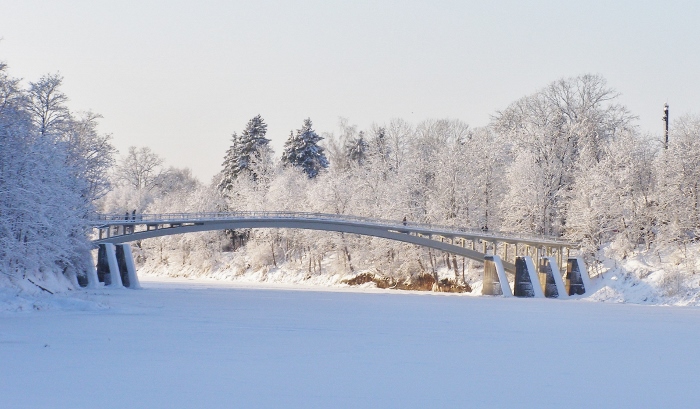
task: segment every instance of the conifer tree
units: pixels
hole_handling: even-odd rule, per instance
[[[303,127],[297,131],[296,135],[290,131],[290,137],[285,143],[281,160],[286,165],[301,167],[303,172],[311,179],[316,177],[321,170],[327,168],[329,164],[322,147],[317,144],[322,138],[312,128],[312,123],[309,117],[304,122]]]
[[[261,116],[257,115],[249,121],[244,131],[238,136],[235,132],[232,136],[232,145],[227,151],[224,161],[221,181],[218,186],[220,190],[230,190],[234,181],[239,175],[244,174],[251,176],[254,180],[258,177],[253,167],[254,163],[262,158],[269,149],[270,139],[265,138],[267,126]]]
[[[223,165],[222,177],[218,185],[218,189],[222,191],[229,191],[232,189],[235,178],[237,174],[238,164],[237,156],[238,148],[238,136],[235,131],[232,135],[232,143],[226,153],[222,167]]]
[[[369,145],[365,139],[363,131],[360,131],[357,137],[349,140],[345,148],[349,160],[361,166],[364,165],[367,158],[367,152]]]

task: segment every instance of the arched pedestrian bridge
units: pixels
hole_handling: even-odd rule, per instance
[[[96,231],[94,244],[117,244],[169,235],[216,230],[258,228],[285,228],[330,231],[363,235],[410,243],[448,252],[482,262],[487,255],[501,255],[504,271],[516,273],[515,257],[523,255],[538,259],[542,256],[552,256],[560,267],[568,258],[570,249],[578,248],[575,244],[552,237],[520,235],[454,227],[377,219],[346,215],[300,212],[260,211],[253,212],[179,213],[155,214],[100,214],[90,222]]]

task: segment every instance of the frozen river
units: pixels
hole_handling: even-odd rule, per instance
[[[363,292],[244,288],[217,281],[143,280],[144,290],[96,291],[88,297],[110,307],[103,310],[0,313],[0,408],[316,408],[587,407],[696,407],[700,401],[695,389],[700,382],[700,309],[550,300],[514,299],[374,291]]]

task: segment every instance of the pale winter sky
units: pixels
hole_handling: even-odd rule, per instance
[[[193,1],[101,0],[71,1],[0,0],[0,60],[9,64],[11,74],[32,81],[47,73],[60,72],[65,78],[64,85],[72,111],[92,110],[103,115],[100,131],[113,134],[115,146],[124,153],[130,145],[149,146],[174,166],[189,167],[205,182],[219,170],[233,131],[240,132],[250,118],[260,113],[268,124],[268,133],[278,154],[290,130],[300,128],[305,117],[311,117],[318,132],[338,132],[338,118],[343,116],[363,129],[399,117],[414,123],[429,118],[459,118],[474,127],[486,125],[494,112],[558,79],[587,73],[602,74],[622,95],[620,101],[639,117],[640,130],[661,135],[663,103],[670,103],[672,118],[689,111],[700,115],[700,1],[682,1],[424,1],[310,1]]]

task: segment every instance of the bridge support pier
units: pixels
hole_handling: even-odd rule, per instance
[[[100,245],[105,247],[104,253],[107,261],[108,271],[108,275],[107,273],[104,280],[106,286],[110,286],[116,288],[122,288],[123,286],[116,253],[116,245],[109,243],[105,243],[107,244]]]
[[[555,298],[564,299],[568,298],[567,290],[558,266],[559,265],[556,258],[550,256],[548,257],[541,257],[539,264],[539,269],[540,279],[543,288],[544,296],[548,298]]]
[[[502,261],[498,255],[486,255],[484,258],[484,277],[482,287],[482,295],[502,295],[509,298],[512,294],[505,270],[503,266]]]
[[[132,252],[130,244],[121,244],[116,247],[121,248],[121,254],[123,255],[125,270],[126,268],[126,275],[128,278],[128,285],[125,285],[132,289],[139,289],[141,288],[136,271]],[[117,255],[120,254],[119,250],[117,250]],[[121,271],[121,262],[120,264],[120,273]]]
[[[515,263],[516,269],[514,285],[514,296],[519,297],[530,297],[543,298],[544,296],[537,271],[535,268],[532,258],[528,256],[524,256],[516,258]]]
[[[107,258],[107,253],[106,246],[102,244],[98,246],[98,253],[96,269],[97,274],[98,278],[98,282],[104,282],[106,286],[111,282],[110,277],[109,266]]]
[[[580,257],[569,257],[568,262],[566,276],[566,289],[568,295],[581,295],[592,289],[591,284],[589,275],[588,275],[584,260]]]
[[[90,251],[86,251],[86,261],[87,269],[86,276],[87,280],[86,287],[91,289],[96,288],[99,282],[98,276],[95,264]]]
[[[128,288],[137,289],[141,288],[136,272],[131,249],[130,244],[120,244],[116,245],[108,243],[98,245],[98,260],[94,278],[95,286],[97,282],[104,282],[106,286],[117,288],[128,287]]]

